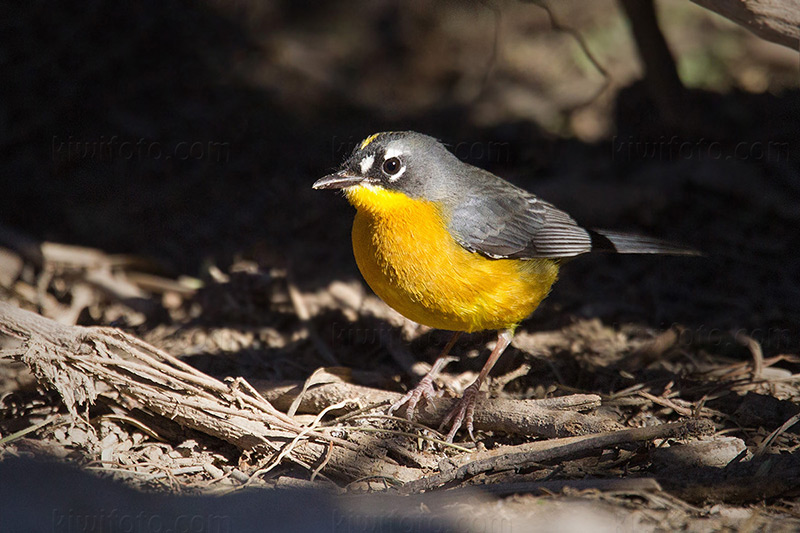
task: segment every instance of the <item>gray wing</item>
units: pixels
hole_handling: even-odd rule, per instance
[[[491,180],[461,200],[451,213],[448,230],[464,248],[492,258],[513,258],[520,259],[543,258],[566,258],[592,251],[592,240],[588,231],[581,227],[566,213],[525,191],[505,182],[500,183]]]

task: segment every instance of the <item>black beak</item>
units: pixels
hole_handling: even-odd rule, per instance
[[[344,170],[343,170],[336,173],[330,174],[316,181],[312,186],[315,189],[341,189],[357,185],[363,182],[365,178],[360,176],[356,176],[349,174]]]

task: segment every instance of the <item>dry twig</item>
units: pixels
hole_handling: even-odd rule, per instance
[[[481,431],[494,431],[527,436],[564,437],[612,430],[619,427],[614,421],[607,418],[576,412],[595,408],[600,405],[600,397],[588,394],[577,394],[563,397],[538,400],[483,399],[474,410],[474,428]],[[401,394],[339,381],[325,383],[303,390],[303,384],[295,383],[253,382],[259,392],[279,409],[287,409],[294,404],[298,396],[302,391],[302,398],[297,408],[298,412],[315,414],[332,405],[347,399],[357,398],[364,404],[372,405],[398,401]],[[428,426],[437,426],[456,400],[449,398],[439,398],[431,409],[417,411],[417,421]]]
[[[430,490],[446,484],[472,477],[485,472],[524,468],[529,465],[579,458],[611,446],[662,438],[695,436],[710,433],[714,427],[709,421],[692,420],[685,422],[673,423],[656,426],[629,429],[583,436],[542,441],[478,453],[466,464],[404,485],[401,492],[408,494]]]
[[[62,397],[69,411],[80,420],[79,406],[87,407],[110,389],[138,403],[148,410],[183,425],[228,442],[242,449],[264,446],[269,450],[280,450],[282,445],[305,433],[305,439],[295,447],[287,458],[307,467],[328,458],[326,472],[331,476],[349,480],[381,472],[403,482],[419,478],[419,471],[392,463],[381,457],[365,455],[363,445],[331,436],[329,429],[315,430],[303,427],[246,388],[232,391],[228,385],[202,373],[172,356],[114,328],[89,328],[64,325],[0,302],[0,336],[7,337],[2,356],[21,360],[29,366],[40,381],[56,389]],[[336,444],[329,451],[328,443]]]

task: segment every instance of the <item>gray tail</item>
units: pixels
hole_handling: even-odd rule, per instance
[[[597,229],[589,230],[592,240],[592,251],[614,252],[624,254],[656,254],[679,255],[692,255],[697,256],[702,254],[696,250],[684,246],[659,239],[628,233]]]

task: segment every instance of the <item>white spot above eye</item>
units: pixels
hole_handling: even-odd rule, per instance
[[[360,168],[362,175],[366,175],[371,168],[373,164],[375,159],[374,155],[369,155],[361,160],[360,164]]]
[[[384,155],[384,160],[390,159],[390,158],[394,157],[398,157],[402,155],[403,153],[402,151],[396,148],[391,148],[387,149]]]

